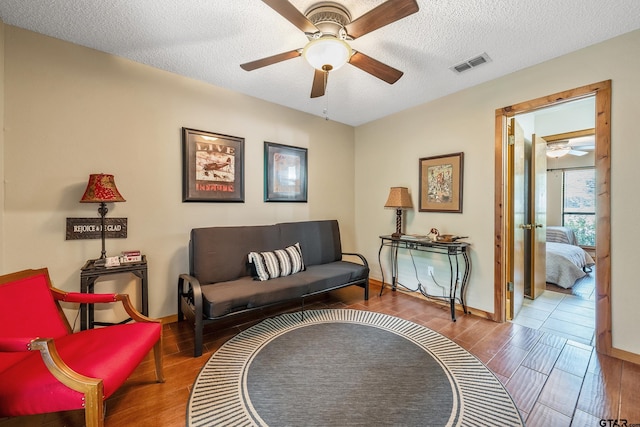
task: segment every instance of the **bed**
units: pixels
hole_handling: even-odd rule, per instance
[[[566,227],[552,226],[547,226],[547,232],[546,255],[546,282],[554,284],[567,289],[572,287],[577,280],[585,276],[590,269],[595,263],[592,257],[583,249],[577,245],[577,241],[575,235],[572,230]]]

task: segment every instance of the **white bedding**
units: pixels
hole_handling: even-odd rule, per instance
[[[590,267],[595,265],[593,258],[586,252],[578,246],[563,243],[551,242],[546,242],[546,282],[555,284],[564,288],[571,288],[578,279],[584,277],[587,273],[584,271],[585,267]]]

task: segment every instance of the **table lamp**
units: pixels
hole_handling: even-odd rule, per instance
[[[125,200],[120,194],[116,187],[113,175],[99,173],[101,174],[91,174],[85,191],[79,203],[100,203],[98,211],[101,217],[101,230],[102,246],[101,259],[106,258],[105,243],[105,216],[108,211],[106,204],[108,202],[124,202]]]
[[[410,195],[407,187],[391,187],[385,207],[390,208],[396,208],[396,232],[392,234],[392,237],[397,238],[402,237],[402,211],[413,207]]]

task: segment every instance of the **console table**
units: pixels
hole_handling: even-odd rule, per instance
[[[419,292],[428,298],[443,300],[449,304],[450,308],[452,321],[456,322],[455,311],[456,300],[460,301],[465,314],[467,310],[465,302],[465,291],[469,278],[471,265],[468,253],[470,244],[466,242],[455,242],[449,243],[432,241],[428,239],[419,239],[404,235],[397,238],[387,235],[380,236],[381,242],[378,258],[382,276],[382,284],[380,295],[382,295],[385,285],[384,270],[382,266],[381,254],[384,247],[390,247],[391,271],[392,278],[391,283],[392,291],[395,291],[398,285],[413,292]],[[426,288],[419,282],[418,289],[414,290],[398,283],[398,249],[403,249],[440,254],[446,256],[449,262],[450,270],[449,295],[440,296],[428,294]],[[460,270],[461,266],[460,257],[464,266],[464,272],[460,281]],[[459,300],[456,296],[459,287]]]
[[[130,273],[140,279],[141,289],[141,313],[148,317],[148,280],[146,256],[143,255],[140,262],[125,263],[118,266],[110,267],[95,266],[95,260],[88,260],[81,269],[81,284],[80,291],[84,293],[94,293],[94,287],[96,280],[102,277],[117,274],[126,273]],[[97,325],[110,325],[114,323],[94,322],[94,309],[93,304],[80,304],[80,326],[81,330],[90,329]],[[125,323],[131,320],[130,318],[119,323]]]

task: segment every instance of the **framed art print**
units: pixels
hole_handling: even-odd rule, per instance
[[[464,154],[462,152],[438,156],[421,158],[419,161],[419,175],[420,179],[419,188],[419,211],[424,212],[441,212],[462,213],[463,169],[463,160]]]
[[[244,139],[237,137],[186,128],[182,128],[183,180],[183,202],[244,202]]]
[[[307,202],[307,149],[268,142],[264,142],[264,163],[265,177],[264,200],[268,202]]]

